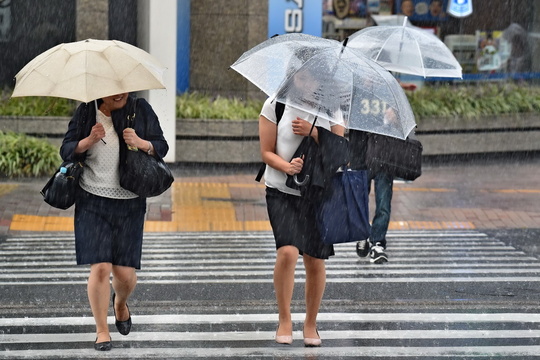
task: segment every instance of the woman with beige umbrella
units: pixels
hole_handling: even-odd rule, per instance
[[[137,281],[136,269],[140,269],[144,222],[146,210],[146,199],[120,186],[120,164],[124,163],[128,149],[142,151],[148,156],[163,158],[169,149],[157,116],[147,101],[130,97],[129,92],[147,89],[164,88],[162,77],[163,67],[148,53],[131,45],[119,41],[89,40],[58,45],[36,57],[17,74],[13,96],[51,96],[68,98],[82,101],[70,122],[60,150],[63,161],[79,161],[84,163],[75,202],[75,243],[77,264],[91,266],[87,287],[88,298],[96,326],[95,351],[111,351],[112,345],[107,319],[111,295],[111,273],[112,277],[112,304],[116,328],[121,335],[129,335],[132,323],[128,300],[135,288]],[[130,127],[126,127],[126,119],[128,115],[136,120]]]
[[[104,351],[112,349],[112,344],[107,321],[110,298],[110,277],[112,273],[112,303],[116,328],[121,335],[129,334],[131,327],[131,318],[127,302],[136,285],[137,280],[136,269],[140,269],[144,221],[146,209],[146,200],[121,187],[119,181],[119,164],[124,157],[128,146],[135,147],[151,156],[164,157],[169,149],[156,116],[149,104],[143,99],[133,99],[125,93],[102,98],[95,102],[96,106],[92,103],[82,103],[70,123],[59,153],[65,161],[76,160],[84,162],[85,167],[80,180],[80,189],[75,200],[75,235],[77,265],[91,265],[87,288],[89,301],[96,324],[96,340],[94,346],[96,350]],[[122,127],[128,112],[136,100],[136,121],[133,129]]]

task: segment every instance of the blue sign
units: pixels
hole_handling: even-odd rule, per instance
[[[472,14],[473,10],[472,4],[472,0],[450,0],[448,7],[448,13],[453,16],[459,18],[466,17]]]
[[[437,23],[447,21],[448,15],[444,10],[447,6],[450,0],[395,0],[396,12],[398,14],[407,16],[410,21],[421,23]]]
[[[190,60],[190,0],[177,0],[177,50],[176,93],[179,94],[186,92],[189,88]]]
[[[276,34],[282,35],[288,33],[302,33],[317,36],[322,36],[322,1],[308,0],[269,0],[268,5],[268,11],[269,15],[268,22],[268,37],[272,36]]]

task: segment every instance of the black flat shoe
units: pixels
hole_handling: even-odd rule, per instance
[[[112,348],[112,339],[109,341],[97,343],[97,339],[96,337],[96,341],[94,344],[94,349],[98,351],[110,351]]]
[[[128,310],[129,316],[128,320],[124,321],[121,321],[117,320],[116,316],[115,307],[115,294],[114,292],[112,297],[113,305],[113,310],[115,318],[115,325],[119,333],[123,335],[128,335],[130,332],[132,324],[131,315],[128,305],[126,303],[126,306]]]

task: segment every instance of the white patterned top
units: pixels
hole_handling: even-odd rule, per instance
[[[97,121],[103,124],[106,134],[103,139],[105,142],[100,141],[93,145],[87,152],[84,169],[80,181],[81,188],[88,192],[98,196],[117,199],[129,199],[138,197],[139,196],[121,187],[119,181],[120,176],[119,171],[119,139],[112,122],[112,118],[105,115],[99,110],[97,113]]]

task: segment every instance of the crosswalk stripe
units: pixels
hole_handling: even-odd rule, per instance
[[[386,278],[382,281],[386,283],[483,283],[516,283],[529,282],[533,283],[540,282],[540,277],[487,277],[418,277]],[[269,284],[274,282],[269,278],[260,278],[238,279],[220,278],[202,279],[198,278],[196,279],[150,279],[152,280],[142,279],[138,280],[138,284],[145,285],[169,285],[192,284]],[[30,285],[34,286],[43,285],[54,286],[77,285],[87,285],[86,280],[58,280],[54,279],[54,282],[48,281],[0,281],[0,286],[11,286]],[[329,277],[326,281],[328,284],[333,283],[338,283],[342,284],[349,283],[375,283],[381,283],[381,278],[335,278]],[[304,278],[298,277],[296,282],[300,284],[305,282]]]
[[[465,248],[462,246],[450,246],[446,244],[442,253],[453,252],[476,252],[480,250],[489,250],[494,252],[503,251],[515,251],[515,248],[511,246],[491,245],[469,245]],[[162,253],[165,251],[170,254],[179,253],[184,253],[189,250],[191,254],[206,253],[208,250],[195,245],[189,246],[180,246],[161,247],[151,246],[147,246],[144,250],[146,254]],[[41,246],[40,250],[6,250],[2,252],[2,256],[15,256],[19,255],[26,256],[35,254],[44,255],[71,255],[75,252],[70,249],[46,249]],[[265,247],[259,246],[256,248],[233,248],[230,246],[220,246],[222,247],[212,246],[212,253],[222,252],[231,253],[241,252],[242,253],[262,253],[275,250],[275,247]],[[431,246],[422,245],[420,248],[413,248],[406,246],[396,246],[395,244],[389,248],[393,251],[411,252],[425,254],[437,250],[441,250],[440,244]],[[338,247],[338,250],[345,249],[344,247]]]
[[[326,266],[327,271],[342,270],[351,269],[363,271],[369,271],[370,274],[384,274],[389,273],[391,269],[407,271],[409,269],[431,269],[431,271],[441,268],[450,271],[454,269],[459,272],[462,269],[475,271],[479,269],[501,269],[510,268],[519,272],[523,268],[531,268],[540,270],[540,263],[530,263],[500,262],[496,264],[492,263],[466,263],[414,264],[404,264],[388,263],[383,266],[378,268],[364,261],[363,263],[349,261],[344,263],[327,263]],[[167,271],[172,272],[176,271],[207,270],[256,270],[273,269],[275,259],[271,261],[254,263],[237,264],[215,262],[200,264],[200,262],[180,265],[177,264],[166,266],[160,264],[154,265],[146,265],[138,274],[145,274],[160,271]],[[2,268],[17,267],[17,272],[22,274],[27,273],[36,273],[37,268],[42,273],[62,273],[69,272],[73,274],[83,273],[87,275],[88,271],[87,267],[74,265],[72,261],[64,261],[66,262],[48,263],[48,268],[41,268],[42,263],[31,266],[27,264],[21,267],[20,263],[7,263],[2,264]],[[301,265],[299,265],[299,271],[301,271]]]
[[[334,312],[330,313],[322,312],[317,316],[317,321],[321,323],[346,323],[353,322],[357,323],[386,322],[438,323],[454,324],[459,323],[540,323],[540,314],[530,313],[433,313],[396,313],[366,312],[344,313]],[[277,314],[247,314],[239,313],[237,314],[176,314],[154,315],[133,315],[133,322],[140,325],[187,324],[222,324],[253,323],[277,323]],[[0,326],[57,326],[80,325],[94,325],[93,318],[89,317],[26,317],[24,318],[0,318]],[[302,322],[306,314],[300,313],[292,313],[293,322]],[[108,324],[114,324],[114,317],[108,316]]]
[[[424,330],[345,330],[341,331],[327,330],[319,332],[325,340],[348,339],[383,339],[387,340],[418,339],[457,339],[490,338],[497,339],[520,338],[540,338],[540,330],[432,330],[428,331]],[[129,341],[149,342],[154,341],[177,341],[181,342],[196,341],[207,341],[211,342],[226,341],[241,341],[272,340],[276,331],[260,331],[254,332],[242,331],[186,332],[168,332],[156,331],[154,332],[135,332],[130,334]],[[93,337],[95,333],[74,333],[70,334],[58,333],[50,333],[48,334],[6,334],[2,336],[2,342],[17,343],[86,342]],[[293,338],[302,339],[303,335],[301,331],[293,331]]]
[[[153,278],[157,278],[161,279],[166,278],[213,277],[217,278],[271,276],[273,275],[273,269],[261,270],[246,269],[245,271],[208,271],[208,268],[203,274],[200,270],[188,271],[142,271],[138,273],[138,278],[141,280]],[[429,274],[452,275],[466,274],[471,275],[498,274],[540,274],[540,268],[532,269],[496,269],[447,269],[431,270]],[[57,273],[43,273],[37,274],[29,273],[7,274],[0,274],[0,279],[52,279],[87,278],[89,274],[84,272],[74,273]],[[373,269],[368,271],[370,275],[381,275],[385,276],[396,275],[421,275],[425,274],[425,270],[417,270],[413,269],[405,270]],[[357,269],[353,270],[337,270],[327,269],[327,277],[340,276],[357,276],[362,275],[362,271]],[[305,271],[300,269],[295,273],[300,276],[305,276]]]
[[[473,256],[461,257],[463,256],[449,257],[425,257],[419,258],[413,257],[399,258],[392,255],[392,261],[395,266],[397,261],[400,261],[401,265],[410,266],[421,265],[428,262],[434,261],[438,261],[449,266],[458,262],[464,266],[472,265],[476,265],[480,262],[487,262],[491,264],[504,261],[517,260],[516,266],[531,265],[539,265],[537,264],[519,264],[524,261],[539,262],[536,257],[522,256],[518,257],[498,256],[485,256],[479,257]],[[33,260],[34,261],[0,262],[0,268],[6,268],[26,266],[46,267],[55,266],[65,266],[74,264],[74,260],[55,261]],[[163,266],[168,265],[178,265],[179,261],[172,259],[153,259],[149,260],[143,260],[143,269],[149,267],[159,265]],[[203,264],[238,264],[238,259],[205,259]],[[343,263],[350,264],[352,261],[362,261],[357,258],[354,260],[347,258],[342,259],[335,257],[328,262],[340,267]],[[243,260],[243,262],[253,264],[273,264],[276,259],[251,259]],[[196,260],[182,259],[182,263],[186,265],[192,264],[199,265],[203,262],[199,259]],[[391,264],[385,264],[385,267]]]
[[[484,358],[510,356],[517,358],[528,356],[537,356],[540,352],[540,346],[488,346],[466,347],[396,347],[388,346],[372,347],[368,346],[356,347],[329,347],[313,348],[291,347],[284,349],[280,347],[267,347],[234,348],[230,347],[208,348],[123,348],[117,352],[112,351],[106,355],[106,359],[168,359],[191,358],[235,358],[242,357],[251,358],[255,355],[259,358],[311,358],[321,357],[328,358],[388,358],[412,358],[441,356],[453,359],[463,356],[480,357]],[[5,354],[0,354],[0,358],[9,359],[29,359],[39,353],[41,359],[72,359],[74,355],[79,359],[95,359],[97,353],[93,350],[81,349],[76,350],[53,350],[11,350]]]

